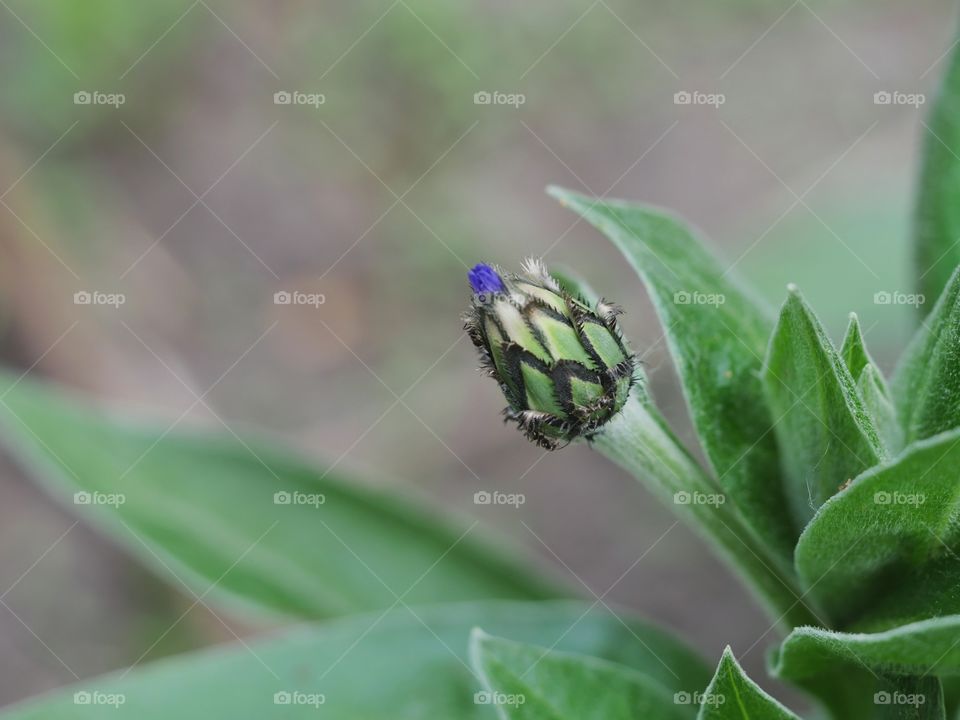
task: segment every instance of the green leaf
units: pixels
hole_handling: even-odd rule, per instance
[[[677,367],[695,428],[723,489],[731,496],[754,534],[770,548],[777,561],[788,568],[798,529],[791,526],[782,489],[773,480],[780,474],[775,439],[770,430],[773,423],[757,379],[771,326],[770,316],[730,276],[683,223],[665,211],[621,201],[592,199],[554,186],[548,192],[602,231],[621,251],[643,280],[663,325],[670,350]]]
[[[858,318],[856,313],[850,313],[849,322],[840,353],[844,363],[855,381],[859,380],[861,374],[867,366],[876,366],[867,350]]]
[[[789,486],[788,499],[795,526],[804,527],[816,510],[847,481],[880,461],[885,454],[877,432],[863,405],[850,372],[826,335],[820,323],[792,285],[772,337],[762,375],[768,401],[778,421],[775,428],[785,463],[784,469]]]
[[[888,387],[885,380],[878,369],[872,365],[868,365],[863,370],[857,383],[857,391],[863,404],[864,409],[876,428],[887,454],[891,454],[903,448],[903,438],[896,410]]]
[[[894,375],[893,393],[907,442],[926,438],[947,430],[960,426],[960,269],[953,275],[930,315],[926,318],[903,354]]]
[[[960,566],[954,553],[960,548],[960,526],[956,521],[960,496],[960,431],[953,431],[913,444],[890,464],[873,468],[856,478],[850,486],[822,506],[801,537],[796,550],[797,569],[801,577],[842,629],[854,622],[859,630],[880,630],[937,615],[960,613],[960,598],[955,590],[960,584]]]
[[[946,720],[943,690],[940,680],[934,677],[911,677],[900,678],[882,685],[880,690],[874,694],[874,701],[877,711],[875,717],[879,720]]]
[[[403,501],[324,472],[290,453],[230,436],[145,427],[72,399],[49,387],[0,375],[0,440],[31,468],[54,497],[71,505],[157,572],[187,586],[193,593],[241,603],[245,607],[302,617],[318,617],[392,607],[400,596],[407,604],[492,598],[539,599],[557,595],[512,554],[483,542],[474,528],[447,526]]]
[[[483,679],[487,690],[487,697],[498,709],[502,717],[511,720],[631,720],[637,718],[681,719],[690,717],[689,708],[674,703],[674,698],[667,689],[644,674],[604,660],[497,638],[476,629],[472,635],[471,653],[473,665]]]
[[[891,392],[881,372],[867,350],[857,315],[850,312],[850,320],[840,354],[856,385],[858,394],[888,454],[896,452],[902,448],[903,440]]]
[[[929,299],[939,296],[960,260],[960,245],[956,242],[960,234],[960,47],[953,50],[939,93],[934,102],[923,133],[922,155],[914,219],[913,238],[916,263],[917,289]]]
[[[728,646],[724,652],[713,679],[702,696],[698,720],[798,720],[796,716],[764,691],[745,675]]]
[[[797,628],[784,640],[772,662],[771,672],[782,679],[796,681],[826,674],[843,676],[851,670],[863,670],[890,675],[916,676],[931,675],[960,675],[960,615],[924,620],[877,633],[847,633],[809,627]]]
[[[487,602],[390,611],[292,628],[277,636],[161,660],[129,671],[92,679],[0,712],[1,720],[150,720],[228,718],[323,718],[327,720],[490,720],[496,716],[491,706],[473,702],[481,684],[467,665],[470,628],[478,623],[500,634],[570,652],[597,656],[642,672],[672,692],[691,692],[709,681],[709,670],[696,655],[661,630],[625,617],[626,627],[611,614],[577,602],[525,603]],[[74,704],[74,692],[122,693],[125,701],[116,711],[112,706]],[[318,708],[308,704],[274,705],[275,692],[324,694],[325,702]]]

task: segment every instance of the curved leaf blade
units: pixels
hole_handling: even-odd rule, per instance
[[[930,315],[926,318],[903,354],[894,373],[893,393],[907,442],[923,439],[960,426],[960,268],[953,274]]]
[[[502,717],[509,720],[630,720],[640,717],[653,717],[674,720],[693,717],[688,708],[675,704],[668,690],[642,673],[596,658],[553,650],[494,637],[475,629],[471,641],[471,654],[473,665],[483,679],[490,699],[497,707]]]
[[[78,402],[49,387],[4,377],[0,397],[0,437],[12,454],[24,461],[53,496],[74,507],[161,575],[185,584],[194,595],[202,593],[252,609],[310,618],[392,607],[400,596],[407,603],[493,599],[541,599],[559,595],[510,554],[481,540],[474,530],[447,526],[406,502],[329,475],[289,453],[222,434],[190,434],[137,426]]]
[[[794,714],[769,695],[746,676],[734,657],[728,646],[724,652],[715,674],[703,695],[703,699],[698,716],[698,720],[800,720]]]
[[[326,720],[416,720],[447,717],[453,720],[492,720],[496,714],[491,706],[474,702],[480,683],[467,664],[469,630],[479,623],[497,633],[575,653],[597,656],[651,676],[672,692],[689,691],[708,682],[710,670],[688,648],[655,627],[624,617],[629,633],[617,618],[578,602],[523,603],[491,602],[418,608],[414,613],[405,609],[296,627],[269,639],[250,641],[248,647],[230,645],[162,660],[132,670],[86,681],[1,711],[1,720],[101,720],[108,715],[119,720],[146,720],[285,717],[294,720],[322,717]],[[75,692],[122,695],[125,701],[118,707],[73,702]],[[325,696],[321,706],[295,701],[294,693]],[[273,701],[276,693],[289,693],[291,702],[279,706]]]
[[[772,336],[762,374],[766,397],[778,421],[774,428],[783,456],[785,472],[790,485],[787,496],[795,526],[803,528],[816,510],[846,482],[878,463],[885,453],[877,431],[863,405],[850,372],[828,338],[821,324],[795,287],[791,287]]]
[[[692,419],[704,449],[722,485],[736,503],[753,532],[773,550],[773,555],[788,568],[796,535],[785,509],[784,492],[775,480],[780,472],[772,420],[757,379],[772,324],[769,314],[740,288],[703,246],[699,239],[679,220],[662,210],[617,200],[595,199],[552,186],[549,193],[604,233],[625,256],[641,278],[656,308],[684,389]]]
[[[815,617],[801,593],[791,572],[778,574],[772,568],[778,564],[763,545],[752,549],[747,543],[751,535],[734,509],[724,512],[726,497],[703,471],[698,463],[678,440],[646,391],[646,379],[641,367],[637,369],[638,380],[622,412],[610,421],[594,440],[594,446],[609,458],[642,480],[648,489],[690,523],[693,530],[704,536],[711,549],[719,554],[758,595],[778,623],[790,628],[815,621]],[[594,304],[599,298],[589,285],[574,273],[565,270],[554,274],[569,292]],[[696,497],[712,497],[716,502],[709,503],[689,502]]]
[[[911,676],[960,676],[960,616],[954,615],[926,620],[875,633],[847,633],[810,627],[796,628],[782,643],[771,665],[771,672],[783,679],[797,681],[824,674],[842,674],[851,669],[866,669],[879,674]]]
[[[860,617],[860,629],[878,630],[940,614],[960,613],[960,565],[955,554],[960,545],[960,527],[957,522],[960,480],[960,431],[951,431],[911,445],[894,462],[865,471],[845,490],[824,503],[801,537],[796,550],[797,568],[801,578],[843,628]],[[871,615],[869,626],[864,625],[863,615],[876,606],[884,609]]]
[[[960,234],[960,49],[954,48],[940,88],[924,127],[918,188],[914,214],[913,237],[918,290],[929,299],[940,296],[954,270],[960,263],[960,245],[956,242]]]

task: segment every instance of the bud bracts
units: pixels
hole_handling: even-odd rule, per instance
[[[476,265],[468,275],[473,291],[472,307],[464,316],[466,330],[481,354],[483,369],[498,380],[509,406],[503,411],[508,421],[515,421],[528,438],[548,450],[579,437],[588,438],[623,408],[635,379],[636,359],[625,347],[616,319],[620,310],[601,300],[594,307],[564,291],[539,260],[526,260],[521,274],[508,273],[486,264]]]

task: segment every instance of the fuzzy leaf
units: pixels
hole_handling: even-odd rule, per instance
[[[553,650],[493,637],[479,630],[474,630],[471,642],[472,664],[484,681],[489,697],[505,720],[632,720],[636,718],[656,718],[666,720],[679,720],[692,717],[691,708],[676,704],[670,691],[650,677],[629,668],[596,658]]]
[[[873,365],[866,365],[863,370],[857,383],[857,390],[867,414],[876,428],[887,454],[892,454],[903,447],[903,436],[894,404],[888,387],[885,380],[878,369]]]
[[[953,275],[930,315],[924,321],[900,359],[893,381],[893,393],[907,442],[922,439],[960,426],[960,268]]]
[[[841,628],[857,620],[857,630],[880,630],[937,615],[960,613],[960,567],[955,554],[960,548],[960,525],[957,521],[960,497],[960,429],[913,444],[890,464],[870,469],[854,480],[848,488],[824,503],[801,537],[795,554],[799,575]]]
[[[710,548],[724,559],[758,595],[773,617],[787,628],[816,621],[792,574],[775,573],[776,560],[762,544],[749,546],[750,534],[733,508],[728,509],[725,504],[704,504],[687,500],[711,498],[726,501],[726,497],[677,439],[646,391],[646,379],[641,366],[636,369],[637,379],[629,399],[620,413],[611,420],[594,440],[594,446],[612,460],[639,478],[652,493],[690,523],[694,530],[704,535]],[[572,293],[594,303],[598,296],[583,280],[569,272],[562,272],[557,279]]]
[[[851,670],[860,671],[864,669],[889,675],[919,676],[928,675],[960,675],[960,616],[954,615],[916,622],[879,633],[845,633],[810,627],[796,628],[784,641],[772,663],[771,671],[778,677],[791,681],[798,681],[824,674],[843,675]]]
[[[1,711],[1,720],[150,720],[230,718],[272,718],[340,720],[494,720],[495,708],[474,702],[479,682],[467,665],[469,631],[475,623],[526,642],[555,646],[558,651],[595,655],[644,674],[670,693],[693,690],[709,681],[709,669],[691,651],[663,632],[644,623],[624,617],[629,631],[607,611],[598,611],[578,602],[526,603],[486,602],[398,610],[295,627],[269,639],[254,640],[166,659],[121,673],[81,681],[76,685]],[[122,693],[125,702],[116,709],[111,705],[74,703],[74,692]],[[318,706],[306,703],[274,704],[275,692],[324,694],[325,702]]]
[[[913,238],[916,262],[917,288],[929,300],[940,295],[960,261],[960,244],[956,243],[960,235],[960,47],[955,47],[923,131],[922,155],[914,217]]]
[[[798,720],[797,716],[776,701],[746,676],[728,647],[724,652],[713,679],[703,694],[698,720]]]
[[[550,188],[548,192],[603,232],[614,243],[640,275],[658,313],[680,377],[695,428],[722,487],[736,503],[753,533],[763,541],[782,565],[788,566],[798,529],[791,527],[782,488],[774,481],[779,473],[776,443],[770,429],[773,423],[757,378],[772,323],[768,313],[734,281],[681,221],[661,210],[621,201],[593,199],[561,188]]]
[[[894,453],[902,449],[902,436],[892,398],[891,392],[883,375],[867,350],[858,318],[855,313],[851,313],[848,328],[841,349],[840,354],[855,383],[865,410],[872,421],[888,454]]]
[[[864,369],[869,365],[875,365],[867,349],[858,318],[855,313],[850,313],[849,322],[841,348],[840,354],[854,381],[858,380]]]
[[[877,710],[875,720],[946,720],[945,707],[942,684],[938,678],[928,676],[900,678],[880,684],[881,688],[874,696],[874,704]]]
[[[818,320],[795,288],[791,288],[772,337],[762,375],[768,401],[778,421],[775,427],[785,465],[784,469],[789,485],[788,499],[795,526],[802,528],[825,501],[836,493],[844,483],[880,461],[884,453],[877,431],[863,406],[850,372],[826,335]]]
[[[409,603],[501,598],[534,599],[557,596],[510,553],[491,547],[472,532],[461,538],[465,530],[447,526],[406,502],[323,472],[291,453],[224,434],[165,432],[169,428],[140,426],[126,418],[114,417],[46,386],[0,374],[0,438],[12,454],[26,463],[53,497],[67,503],[160,574],[199,593],[256,609],[302,617],[318,617],[391,607],[399,594]]]

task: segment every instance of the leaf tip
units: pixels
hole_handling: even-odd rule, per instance
[[[547,194],[557,200],[562,207],[567,208],[572,206],[576,207],[588,198],[575,192],[557,185],[549,185],[545,188]]]

